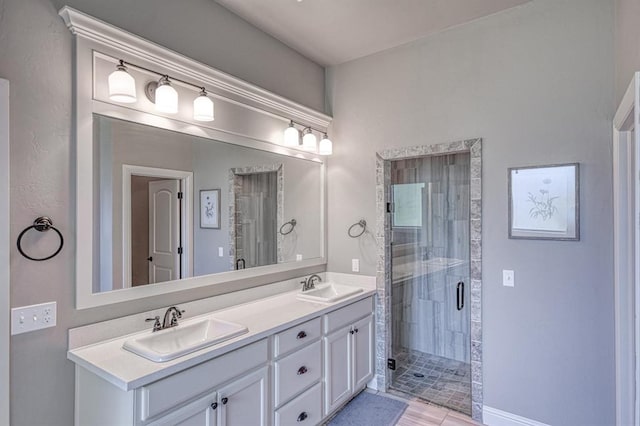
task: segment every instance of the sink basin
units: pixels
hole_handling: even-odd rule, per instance
[[[155,362],[165,362],[243,334],[248,333],[248,328],[242,325],[211,318],[155,332],[148,332],[125,341],[123,345],[124,349]]]
[[[299,293],[297,297],[298,299],[307,301],[325,303],[330,303],[338,301],[352,295],[362,292],[362,288],[336,284],[334,283],[329,283],[327,284],[319,285],[314,289]]]

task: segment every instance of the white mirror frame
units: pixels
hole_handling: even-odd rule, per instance
[[[272,282],[275,274],[290,272],[302,276],[310,268],[325,266],[327,261],[326,244],[326,164],[319,156],[281,146],[283,131],[291,119],[325,132],[331,122],[331,117],[301,105],[217,70],[66,6],[58,12],[75,37],[74,81],[75,85],[76,203],[76,309],[84,309],[207,286],[218,286],[219,293],[235,291]],[[236,271],[231,271],[157,284],[97,293],[92,292],[95,262],[93,250],[96,228],[94,223],[93,114],[115,118],[242,146],[319,162],[321,166],[321,187],[319,193],[322,212],[321,216],[320,257]],[[234,110],[236,115],[233,120],[203,124],[182,115],[171,117],[157,113],[150,108],[141,107],[138,103],[125,106],[114,103],[100,94],[97,86],[107,81],[96,81],[96,61],[112,61],[115,67],[118,58],[148,67],[188,81],[204,85],[215,102],[218,116],[226,107]],[[139,89],[138,98],[144,97]]]

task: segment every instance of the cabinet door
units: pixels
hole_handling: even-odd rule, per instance
[[[221,426],[265,426],[267,421],[267,387],[268,367],[264,367],[256,372],[243,377],[220,389],[218,393],[218,424]]]
[[[351,327],[346,327],[324,338],[325,362],[325,415],[330,413],[348,399],[352,394],[353,389],[351,377],[352,373],[351,351]]]
[[[217,422],[216,415],[217,411],[216,398],[216,394],[212,393],[189,404],[183,407],[170,412],[153,422],[146,426],[216,426]]]
[[[353,337],[354,346],[353,344],[353,367],[354,391],[363,388],[370,381],[374,374],[373,345],[373,323],[372,316],[368,316],[354,324],[353,329],[354,332]]]

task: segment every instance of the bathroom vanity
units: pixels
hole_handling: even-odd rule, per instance
[[[331,304],[312,303],[298,299],[299,291],[293,291],[207,314],[216,318],[245,325],[249,331],[245,334],[167,362],[153,362],[122,348],[124,342],[132,338],[132,334],[70,350],[67,357],[76,363],[76,425],[279,425],[318,424],[339,409],[356,393],[363,389],[374,374],[373,290],[366,290]],[[188,319],[185,324],[199,319]]]

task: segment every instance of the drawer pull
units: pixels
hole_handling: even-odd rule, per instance
[[[301,412],[297,419],[297,422],[301,422],[307,419],[308,418],[308,414],[305,412]]]
[[[297,375],[302,375],[308,372],[308,368],[307,370],[306,366],[303,366],[299,368],[297,372]]]
[[[228,400],[228,399],[229,398],[225,397],[221,399],[222,404],[225,405],[227,404]]]
[[[297,339],[302,339],[306,337],[307,337],[307,335],[305,331],[300,331],[297,335]]]
[[[216,410],[218,406],[218,404],[219,403],[215,402],[211,404],[211,408],[212,410]]]

